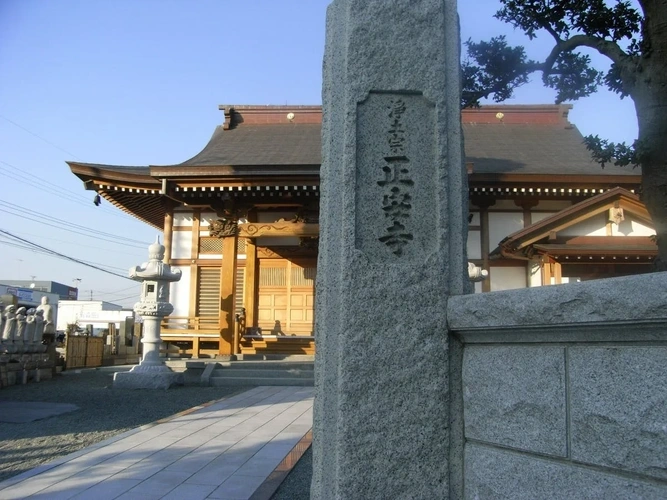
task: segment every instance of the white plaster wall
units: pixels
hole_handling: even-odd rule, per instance
[[[218,260],[222,259],[222,254],[203,254],[199,253],[199,259],[202,260]]]
[[[468,234],[467,245],[467,253],[468,259],[481,259],[481,238],[479,230],[469,230]]]
[[[172,234],[172,259],[190,259],[192,250],[192,231],[174,231]]]
[[[519,210],[522,211],[522,209],[517,206],[513,200],[496,200],[495,204],[491,208],[491,210],[498,210],[515,211]]]
[[[490,279],[491,291],[509,290],[513,289],[526,288],[526,271],[524,267],[492,267],[490,270]]]
[[[540,210],[546,210],[556,212],[560,211],[573,205],[570,201],[560,200],[541,200],[535,208],[535,209]]]
[[[277,221],[281,218],[283,218],[286,220],[292,219],[295,215],[295,211],[287,211],[283,212],[260,212],[257,214],[258,222],[273,223]]]
[[[537,287],[542,286],[542,276],[541,267],[539,263],[532,263],[530,264],[529,287]]]
[[[523,212],[491,212],[489,215],[489,243],[491,251],[497,247],[500,241],[509,235],[523,228]]]
[[[607,216],[607,212],[604,212],[558,232],[559,236],[565,236],[569,237],[574,236],[606,236],[607,234],[606,228]]]
[[[191,271],[189,267],[182,266],[178,268],[181,270],[182,274],[180,281],[171,283],[170,286],[170,301],[174,308],[172,316],[189,316],[190,291],[191,277]]]
[[[531,220],[533,224],[534,224],[543,220],[553,215],[558,212],[532,212],[531,215]]]
[[[216,213],[212,212],[202,212],[200,218],[200,225],[201,227],[205,227],[209,225],[209,221],[214,221],[218,219],[219,219],[219,217]]]
[[[612,234],[614,236],[651,236],[657,234],[653,228],[644,225],[635,220],[631,217],[628,217],[627,212],[625,219],[620,225],[615,224],[611,224]]]
[[[472,218],[469,223],[469,224],[475,226],[479,226],[480,224],[480,214],[479,212],[475,212],[471,210],[470,213],[471,216],[472,214]]]
[[[174,212],[173,221],[174,226],[193,226],[193,212],[182,212]]]

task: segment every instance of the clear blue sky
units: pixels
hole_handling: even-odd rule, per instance
[[[147,260],[146,246],[155,239],[156,231],[105,203],[95,208],[93,196],[70,171],[64,160],[125,165],[172,164],[184,161],[199,152],[223,118],[218,104],[319,104],[326,7],[331,0],[57,0],[0,0],[0,229],[75,258],[92,262],[126,276],[128,268]],[[80,277],[80,297],[110,301],[129,306],[135,302],[140,288],[134,282],[60,259],[5,244],[7,239],[0,234],[0,279],[25,279],[50,280],[69,284]],[[617,141],[633,141],[636,135],[636,122],[632,102],[605,92],[576,103],[569,119],[585,134],[593,133]],[[519,33],[491,17],[500,5],[494,0],[460,1],[462,38],[485,39],[504,32],[513,43],[528,43]],[[553,103],[554,93],[542,87],[538,81],[521,89],[510,103]],[[527,44],[530,56],[540,60],[549,49],[547,38]],[[61,220],[89,228],[93,238],[63,230]],[[134,241],[113,242],[99,231]]]

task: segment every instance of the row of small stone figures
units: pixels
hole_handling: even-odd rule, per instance
[[[44,311],[40,309],[33,308],[26,310],[25,306],[17,308],[13,305],[4,306],[4,311],[2,311],[2,320],[0,324],[0,331],[2,332],[1,341],[4,348],[13,345],[17,347],[22,346],[28,350],[33,346],[33,351],[43,350],[36,347],[41,345],[45,326]]]

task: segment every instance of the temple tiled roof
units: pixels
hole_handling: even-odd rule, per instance
[[[286,123],[284,124],[244,124],[235,129],[223,130],[222,126],[217,127],[210,141],[202,151],[192,158],[180,164],[180,166],[265,165],[319,165],[321,161],[321,124],[308,124]]]
[[[498,105],[463,111],[463,125],[466,159],[474,174],[569,175],[583,176],[640,175],[640,169],[607,165],[603,169],[592,160],[584,144],[582,134],[566,119],[570,106],[512,106]],[[321,162],[321,108],[317,106],[234,106],[221,107],[225,112],[225,123],[217,128],[206,146],[197,154],[183,163],[152,167],[161,170],[176,168],[180,170],[198,167],[233,167],[254,166],[267,168],[285,166],[318,166]],[[151,175],[151,167],[80,164],[117,174]],[[296,115],[293,121],[285,117]],[[296,113],[287,113],[292,108]]]

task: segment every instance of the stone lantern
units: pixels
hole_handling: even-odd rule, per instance
[[[159,238],[148,248],[149,258],[148,262],[130,269],[128,277],[142,283],[140,300],[134,306],[134,311],[143,318],[143,332],[141,341],[143,345],[143,356],[141,362],[128,372],[119,372],[114,374],[114,388],[144,388],[167,389],[172,385],[182,383],[182,374],[175,373],[160,359],[159,350],[161,342],[160,333],[160,325],[163,318],[173,312],[173,306],[169,302],[169,283],[179,281],[181,277],[181,271],[177,269],[172,269],[170,265],[163,262],[165,247],[159,243]]]

